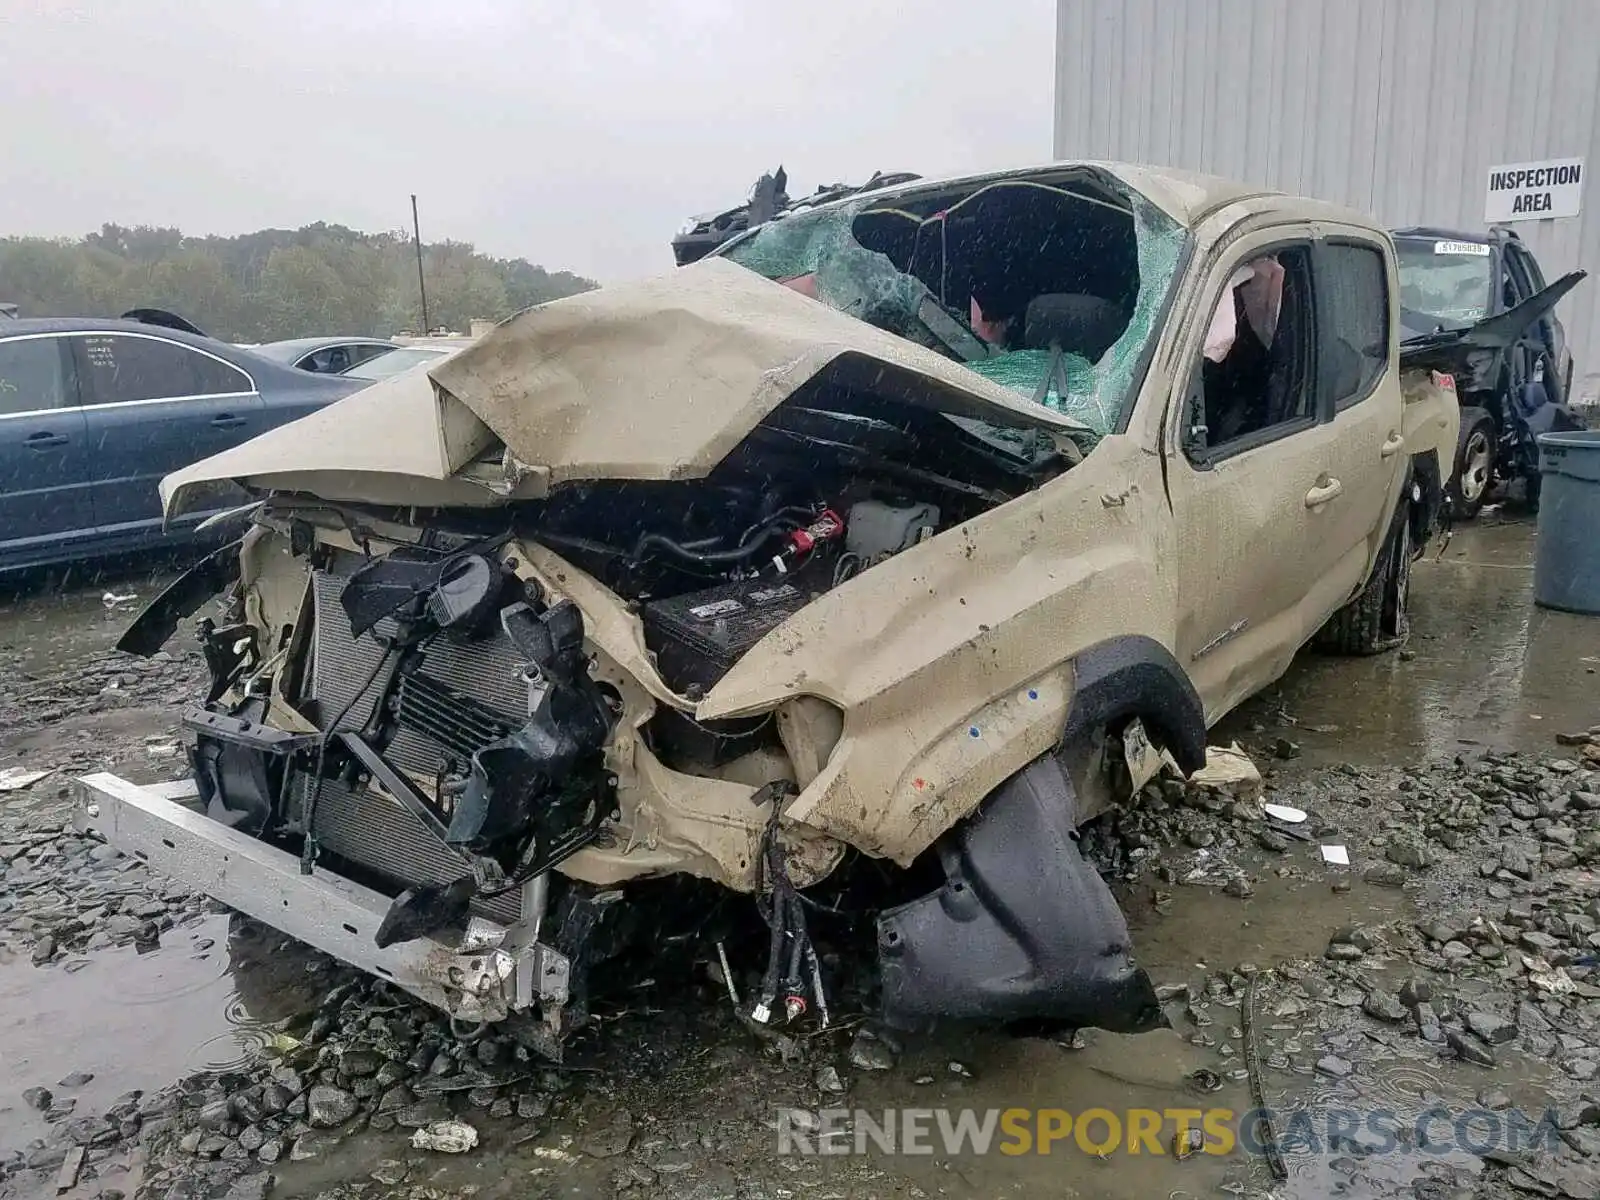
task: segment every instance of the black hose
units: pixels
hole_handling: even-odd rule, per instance
[[[651,546],[660,547],[681,560],[701,565],[729,565],[747,560],[759,550],[763,542],[781,530],[784,524],[792,526],[799,520],[811,521],[815,515],[812,510],[797,506],[788,506],[746,529],[733,549],[714,552],[708,548],[722,540],[718,538],[705,538],[682,543],[660,533],[644,533],[636,542],[632,556],[634,561],[641,560]]]
[[[811,522],[817,516],[817,510],[800,506],[786,506],[748,527],[740,536],[740,544],[757,532],[780,522],[798,521]],[[696,547],[699,543],[685,543]]]
[[[636,544],[634,554],[635,560],[643,558],[646,550],[652,546],[660,547],[681,560],[701,565],[729,565],[745,561],[754,556],[768,539],[779,531],[777,519],[757,529],[757,536],[744,538],[734,549],[721,551],[697,550],[659,533],[648,533],[642,536]]]

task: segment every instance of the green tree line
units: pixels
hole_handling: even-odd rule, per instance
[[[22,316],[115,316],[139,306],[170,310],[223,340],[253,342],[333,334],[386,336],[422,330],[414,243],[404,232],[366,233],[320,222],[294,231],[266,230],[234,236],[188,237],[175,228],[106,226],[80,239],[0,238],[0,303],[16,303]],[[563,271],[550,272],[521,258],[501,259],[481,254],[466,242],[424,243],[423,258],[430,325],[465,332],[474,318],[501,319],[528,306],[596,288],[595,281]]]

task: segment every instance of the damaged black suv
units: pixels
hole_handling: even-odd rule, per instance
[[[1584,421],[1570,409],[1575,368],[1561,323],[1553,310],[1533,322],[1507,351],[1478,356],[1468,377],[1456,380],[1463,413],[1451,501],[1456,516],[1475,516],[1496,485],[1522,479],[1528,504],[1537,506],[1540,480],[1536,439],[1539,433],[1584,428]],[[1517,308],[1546,290],[1545,277],[1534,255],[1516,232],[1501,226],[1476,234],[1428,226],[1394,230],[1399,274],[1402,336],[1408,340],[1460,329]],[[1552,285],[1572,287],[1584,276],[1579,272]]]

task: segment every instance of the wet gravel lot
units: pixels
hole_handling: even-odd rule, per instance
[[[1140,960],[1160,987],[1173,1028],[1142,1036],[947,1029],[925,1038],[880,1037],[847,1010],[835,1031],[755,1038],[734,1017],[708,954],[619,994],[561,1070],[535,1060],[509,1041],[456,1042],[436,1014],[69,831],[70,777],[104,769],[147,783],[181,776],[174,721],[202,674],[183,634],[150,664],[116,656],[110,643],[157,579],[137,574],[68,594],[13,594],[0,615],[0,788],[26,771],[51,773],[0,795],[0,1197],[461,1196],[888,1197],[1471,1197],[1600,1195],[1600,813],[1600,623],[1531,607],[1531,527],[1487,517],[1415,571],[1413,640],[1407,652],[1359,662],[1305,657],[1282,683],[1224,722],[1213,743],[1241,742],[1265,774],[1265,800],[1306,811],[1304,823],[1269,821],[1254,794],[1159,783],[1085,839],[1127,908]],[[1285,1179],[1259,1153],[1172,1153],[1085,1153],[1069,1136],[1046,1153],[778,1155],[777,1109],[891,1109],[1249,1109],[1270,1107]],[[441,1121],[470,1126],[479,1143],[460,1154],[410,1145],[451,1132]],[[1520,1149],[1508,1133],[1521,1115],[1547,1125]],[[1345,846],[1350,866],[1325,864],[1321,846]],[[761,963],[734,962],[746,986]]]

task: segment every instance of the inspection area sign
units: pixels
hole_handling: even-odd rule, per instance
[[[1486,222],[1490,224],[1560,217],[1574,217],[1580,214],[1584,164],[1582,158],[1565,158],[1491,167],[1489,171],[1485,212]]]

